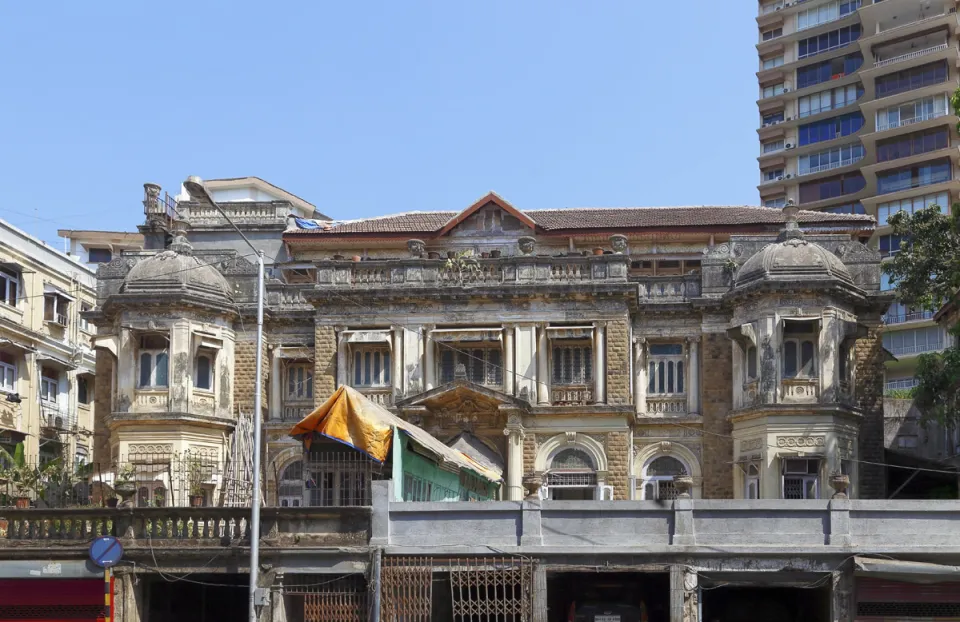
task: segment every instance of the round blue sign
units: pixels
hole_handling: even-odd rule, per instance
[[[93,563],[102,568],[108,568],[115,565],[121,560],[123,553],[123,547],[116,537],[112,536],[104,536],[94,539],[90,546],[90,558]]]

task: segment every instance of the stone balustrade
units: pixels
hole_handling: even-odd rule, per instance
[[[232,221],[238,224],[263,225],[284,225],[292,207],[288,202],[279,201],[277,202],[240,202],[236,203],[224,202],[220,206]],[[209,205],[187,202],[177,203],[176,209],[180,218],[188,222],[191,227],[204,226],[226,226],[228,223],[216,209]]]
[[[390,387],[384,388],[360,388],[357,390],[370,400],[379,405],[388,408],[392,407],[394,404],[394,390]]]
[[[589,385],[553,385],[550,390],[551,396],[551,404],[555,406],[580,405],[585,405],[593,403],[593,387]]]
[[[819,378],[786,378],[781,381],[781,401],[789,403],[815,403],[819,401],[820,391],[820,383]]]
[[[312,402],[284,402],[281,407],[280,417],[282,421],[288,421],[295,422],[301,420],[312,412],[315,407]]]
[[[168,411],[169,392],[166,388],[159,390],[142,389],[135,392],[135,401],[137,412],[164,412]]]
[[[639,300],[641,304],[660,303],[681,303],[701,296],[701,278],[699,274],[681,276],[645,277],[636,277],[639,287]]]
[[[686,395],[647,395],[647,411],[649,415],[662,416],[674,416],[686,414],[688,405],[688,401]]]
[[[317,280],[320,285],[347,288],[372,288],[485,287],[495,286],[560,285],[574,283],[627,284],[628,259],[622,255],[545,257],[535,256],[521,256],[502,258],[480,259],[460,267],[448,265],[446,259],[400,259],[361,261],[361,262],[325,260],[317,262]]]

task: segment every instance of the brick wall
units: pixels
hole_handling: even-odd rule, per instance
[[[535,462],[537,450],[537,444],[535,436],[532,432],[527,432],[523,441],[523,463],[524,475],[533,473],[535,469]]]
[[[314,392],[315,405],[319,406],[325,402],[336,389],[337,338],[335,329],[331,326],[323,326],[317,325],[315,331],[315,359]]]
[[[630,394],[629,363],[630,350],[628,320],[625,316],[622,320],[609,321],[606,325],[606,354],[607,376],[606,385],[607,403],[613,405],[623,405],[633,402]]]
[[[702,389],[701,393],[703,425],[703,471],[702,498],[733,498],[733,486],[731,462],[733,457],[732,424],[726,419],[732,409],[732,385],[731,342],[723,333],[704,333],[702,343],[702,357],[701,367]]]
[[[867,337],[858,340],[855,345],[856,371],[856,395],[864,417],[862,423],[859,436],[859,459],[872,462],[884,463],[883,390],[884,359],[881,339],[876,329],[871,329]],[[862,498],[886,498],[886,481],[884,467],[860,463],[858,467],[859,483],[858,496]]]
[[[94,434],[91,460],[93,464],[111,465],[110,440],[109,433],[106,423],[106,419],[111,412],[112,403],[112,384],[114,361],[113,356],[108,352],[97,348],[95,365],[96,375],[94,383]]]
[[[614,500],[629,500],[629,481],[628,477],[630,456],[629,437],[627,432],[612,432],[607,434],[606,448],[608,465],[608,471],[606,483],[614,487]]]
[[[254,405],[254,392],[256,369],[256,341],[236,341],[235,348],[234,373],[234,404],[236,409],[245,413],[252,413]],[[264,412],[268,409],[267,390],[269,386],[269,362],[265,340],[262,352],[262,367],[263,371],[262,378],[261,402]]]

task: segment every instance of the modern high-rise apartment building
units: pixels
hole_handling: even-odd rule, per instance
[[[759,158],[759,193],[764,206],[782,207],[791,200],[802,209],[843,213],[866,213],[875,216],[879,225],[871,242],[886,259],[898,252],[901,240],[892,235],[888,217],[900,210],[910,211],[935,203],[945,211],[959,198],[957,119],[949,100],[958,87],[958,17],[956,0],[780,0],[758,4]],[[932,321],[932,314],[894,303],[885,317],[884,346],[897,360],[886,363],[886,387],[888,392],[912,387],[917,354],[943,349],[949,336]],[[893,287],[884,276],[882,289]]]

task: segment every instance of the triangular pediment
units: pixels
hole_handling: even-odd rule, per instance
[[[453,234],[462,235],[479,235],[497,233],[514,233],[518,235],[524,235],[532,232],[536,227],[535,221],[494,192],[490,192],[448,220],[438,233],[438,236]]]
[[[518,408],[526,409],[530,406],[524,401],[494,389],[473,383],[467,380],[459,379],[422,393],[398,401],[396,405],[399,409],[410,408],[426,408],[430,410],[443,410],[453,408],[460,410],[475,410],[479,412],[489,411],[494,412],[499,410],[503,407],[510,409]]]

